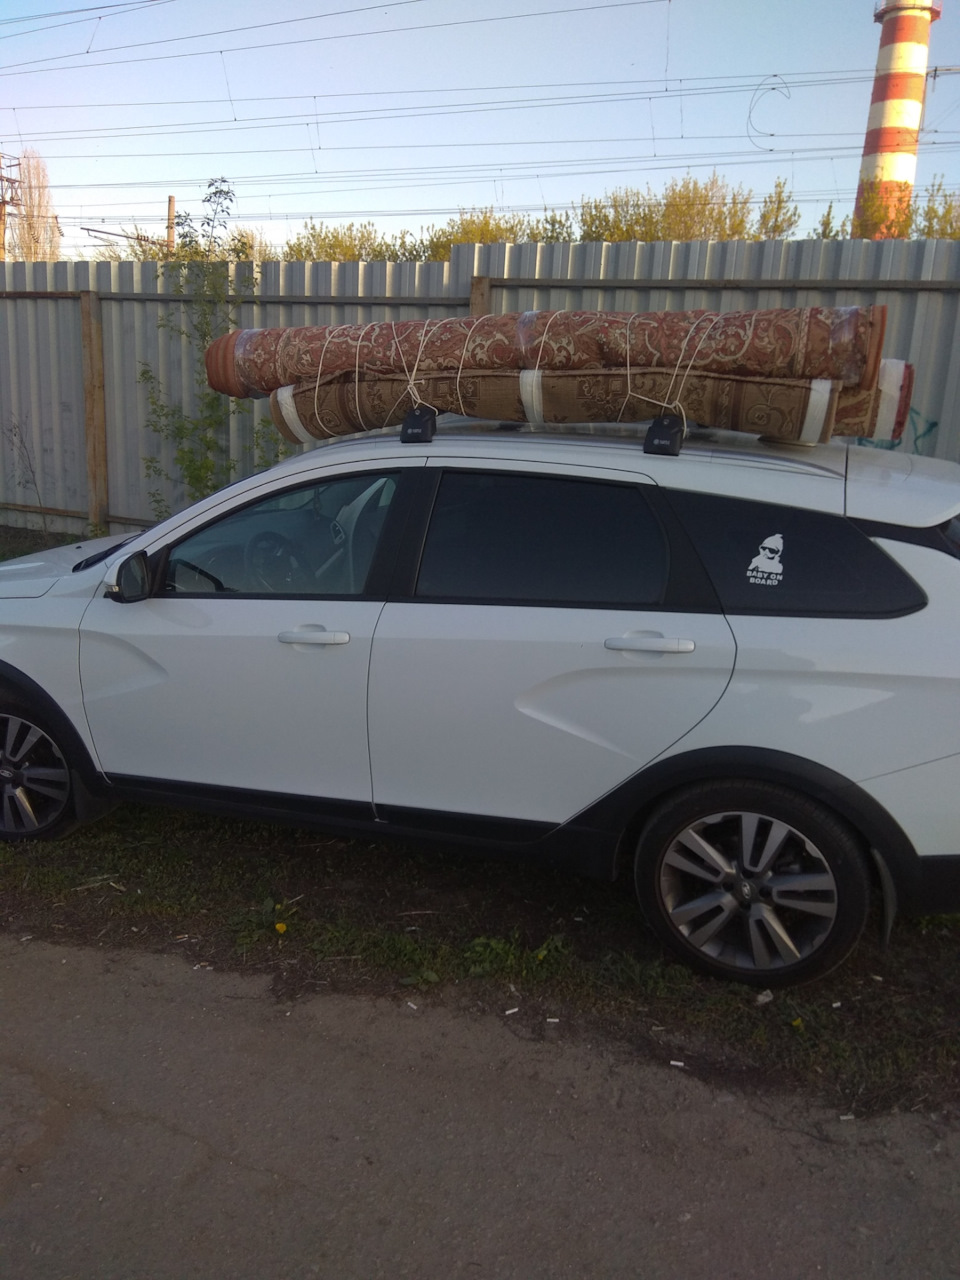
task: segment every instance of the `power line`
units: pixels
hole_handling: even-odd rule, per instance
[[[29,21],[36,21],[48,18],[58,17],[89,13],[100,14],[107,10],[122,9],[126,10],[132,7],[142,7],[153,4],[169,3],[173,0],[138,0],[124,0],[123,3],[100,4],[81,8],[66,9],[37,14],[33,13],[25,15],[0,18],[0,25],[9,25]]]
[[[670,92],[667,86],[673,82],[679,87],[672,92],[691,92],[696,87],[724,86],[729,82],[736,82],[745,89],[753,90],[762,76],[755,74],[731,76],[646,78],[639,80],[560,81],[513,84],[437,86],[420,86],[410,89],[358,90],[326,93],[274,94],[232,98],[235,103],[257,102],[312,101],[334,98],[374,97],[505,91],[560,88],[577,89],[604,86],[663,86],[663,92]],[[205,106],[225,103],[226,98],[219,96],[214,98],[153,100],[109,102],[94,102],[88,99],[79,103],[39,104],[31,103],[28,110],[79,110],[192,105]],[[779,77],[790,87],[805,87],[804,80],[817,87],[837,83],[845,83],[845,77],[852,77],[851,82],[861,83],[865,77],[873,80],[874,68],[849,68],[830,72],[814,71],[788,73]],[[956,70],[931,68],[929,74]]]
[[[763,165],[768,168],[781,162],[777,157],[758,156],[753,152],[729,152],[718,156],[713,150],[685,158],[678,163],[675,159],[660,157],[641,157],[624,162],[617,158],[613,161],[600,161],[607,167],[567,170],[548,175],[552,177],[587,177],[624,175],[639,170],[645,174],[659,173],[679,169],[715,169],[719,160],[731,167]],[[361,191],[397,191],[411,188],[422,189],[462,184],[466,181],[487,183],[492,175],[486,173],[468,177],[458,174],[432,180],[411,177],[398,182],[378,182],[368,185],[331,186],[325,175],[303,174],[301,180],[315,183],[318,195],[324,198]],[[286,192],[272,187],[267,190],[250,192],[243,198],[248,201],[295,196],[302,198],[310,196],[310,191]],[[154,201],[124,201],[113,202],[114,207],[132,209],[142,206],[153,207]],[[794,156],[797,163],[812,162],[823,158],[824,152],[812,151]],[[512,182],[528,179],[528,174],[503,174],[503,182]],[[180,181],[180,187],[191,185],[202,191],[206,185],[206,179],[197,179],[192,182]],[[248,211],[234,215],[234,220],[245,221],[255,216]],[[285,219],[302,216],[297,213],[285,212],[271,216]],[[846,149],[851,159],[859,155],[859,147]],[[110,208],[111,202],[100,200],[97,207]],[[152,185],[158,189],[168,184],[157,180]],[[349,216],[338,212],[337,217]]]
[[[211,56],[217,57],[227,53],[257,51],[285,47],[291,44],[303,45],[364,38],[380,35],[397,35],[434,30],[457,28],[546,17],[552,17],[669,3],[671,0],[607,0],[601,4],[535,11],[519,14],[512,14],[420,24],[403,27],[390,27],[268,43],[200,51],[152,55],[146,57],[117,59],[104,62],[84,62],[65,67],[36,67],[37,62],[51,62],[50,58],[9,65],[0,71],[0,77],[41,74],[66,70],[82,70],[121,65],[128,66],[142,63]],[[58,61],[82,55],[70,54],[58,56]],[[380,8],[387,7],[381,4],[373,7]]]
[[[0,18],[0,26],[13,25],[26,22],[41,21],[50,18],[89,14],[98,17],[104,16],[109,17],[118,16],[141,9],[175,2],[175,0],[126,0],[126,3],[99,5],[83,8],[54,11],[47,13],[24,15],[20,17],[10,17]],[[72,24],[66,23],[47,28],[36,28],[41,32]],[[91,17],[78,17],[77,22],[89,22]],[[107,10],[122,10],[123,13],[111,13]],[[35,33],[32,31],[14,34],[21,35]]]
[[[483,181],[501,174],[509,181],[537,177],[557,177],[609,175],[613,173],[654,172],[704,166],[733,165],[744,168],[831,159],[856,159],[860,153],[859,135],[849,135],[854,141],[838,149],[835,141],[828,147],[793,147],[781,153],[758,153],[754,150],[709,151],[592,157],[533,158],[515,162],[476,162],[469,164],[400,167],[391,169],[331,170],[281,174],[239,175],[230,180],[235,189],[258,182],[298,181],[322,186],[329,194],[332,182],[356,182],[360,178],[369,180],[362,189],[395,189],[398,183],[385,180],[392,177],[419,184],[427,176],[444,175],[444,182],[463,181]],[[156,189],[174,186],[205,186],[208,176],[168,177],[105,183],[51,183],[51,190],[58,192]],[[960,149],[960,141],[954,140],[947,142],[933,142],[928,146],[942,154]],[[603,140],[606,145],[622,145],[626,141],[650,144],[648,138]],[[274,198],[295,193],[278,191],[274,185],[268,194]]]
[[[508,147],[608,146],[653,145],[650,136],[555,139],[533,139],[498,142],[477,141],[419,144],[419,150],[454,150],[461,153],[494,147],[501,151]],[[540,168],[577,162],[578,157],[551,157],[540,153],[521,160],[481,160],[441,166],[409,165],[388,170],[371,168],[365,163],[362,171],[369,176],[390,172],[423,172],[439,167],[461,171],[476,169]],[[798,139],[830,144],[844,140],[845,147],[861,147],[860,132],[848,130],[844,132],[786,133],[776,135],[777,139],[792,144],[775,153],[778,157],[795,154]],[[659,148],[668,143],[734,142],[743,138],[742,132],[709,134],[658,134],[655,145]],[[232,152],[219,147],[214,150],[149,152],[149,160],[213,156],[223,159],[230,157],[251,157],[249,147]],[[116,183],[57,183],[57,189],[104,187],[135,188],[150,185],[166,185],[170,179],[146,180],[132,179]],[[324,154],[398,150],[394,143],[323,147]],[[102,152],[92,153],[46,154],[46,160],[85,160],[104,159]],[[308,145],[270,148],[270,156],[312,154],[315,149]],[[324,167],[321,174],[315,170],[309,174],[311,180],[321,176],[325,179],[355,170]],[[132,153],[111,153],[110,160],[144,158],[144,151]],[[652,158],[669,159],[662,151],[648,153]],[[677,151],[672,155],[679,163],[688,152]],[[958,129],[942,136],[955,138],[960,136]],[[624,161],[638,158],[620,155]],[[248,180],[238,175],[233,182]]]
[[[742,86],[704,87],[692,93],[616,91],[612,93],[482,100],[478,102],[461,102],[361,109],[327,112],[315,112],[243,118],[229,117],[220,120],[180,121],[177,128],[162,122],[108,129],[102,126],[68,131],[59,130],[31,131],[33,141],[69,141],[92,137],[102,141],[152,135],[183,136],[198,133],[239,132],[294,127],[298,125],[367,123],[388,120],[404,121],[453,115],[475,115],[521,110],[613,105],[654,100],[665,103],[675,97],[710,96],[753,91],[751,84]],[[819,80],[799,87],[823,87],[826,82]],[[856,82],[866,83],[872,80],[872,75],[865,75]]]
[[[241,33],[245,32],[320,20],[336,16],[348,16],[373,10],[382,10],[424,3],[424,0],[389,0],[389,2],[315,14],[297,18],[277,20],[205,32],[163,38],[123,45],[110,46],[100,49],[98,53],[123,51],[132,48],[142,48]],[[80,56],[76,54],[57,55],[63,58]],[[157,0],[146,0],[148,6]],[[53,59],[38,59],[37,61],[47,61]],[[136,8],[145,6],[136,4]],[[164,4],[170,0],[163,0]]]
[[[313,209],[282,214],[262,213],[249,218],[233,216],[226,220],[232,225],[245,226],[252,222],[303,222],[365,218],[428,218],[456,216],[462,212],[463,205],[443,207],[432,206],[378,209],[359,207],[343,210]],[[825,200],[845,198],[852,204],[855,196],[855,185],[839,194],[833,191],[814,193],[808,196],[794,198],[791,202],[795,204],[821,204]],[[544,204],[526,203],[496,205],[496,213],[521,213],[544,214]],[[148,215],[139,219],[137,225],[164,225],[165,215]],[[559,212],[574,210],[579,207],[579,201],[569,201],[561,205],[549,207]],[[76,225],[84,221],[84,214],[60,219],[65,223]],[[755,207],[761,206],[763,197],[751,199],[750,204]]]
[[[420,144],[422,149],[441,149],[467,151],[474,148],[572,145],[624,145],[632,143],[650,143],[650,137],[572,139],[563,141],[541,139],[507,142],[488,142],[484,141]],[[249,148],[231,151],[219,147],[213,150],[157,152],[150,151],[149,160],[184,158],[251,156]],[[657,135],[657,143],[724,141],[742,140],[742,132],[722,134]],[[862,135],[854,130],[841,133],[826,132],[776,135],[779,140],[816,139],[825,143],[831,139],[852,139],[857,147],[862,146]],[[360,145],[324,146],[323,153],[371,151],[396,151],[396,144],[385,143]],[[152,185],[168,186],[170,178],[158,182],[149,180],[106,184],[101,183],[57,184],[57,189],[69,189],[72,185],[86,188],[108,186],[137,187]],[[570,162],[538,157],[521,162],[486,161],[482,167],[494,169],[522,163],[532,168]],[[45,160],[101,160],[105,158],[102,152],[95,153],[45,154]],[[308,154],[317,150],[312,146],[280,147],[271,146],[270,156]],[[145,158],[145,152],[139,151],[132,153],[110,153],[110,160]],[[325,168],[321,175],[326,178],[337,172]],[[793,149],[788,147],[781,155],[791,154]],[[315,171],[309,175],[315,179],[318,175]],[[364,168],[364,172],[381,172]],[[957,135],[960,131],[949,131]]]

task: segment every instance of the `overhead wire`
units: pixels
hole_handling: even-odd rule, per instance
[[[154,46],[209,38],[326,19],[337,16],[348,16],[373,10],[379,11],[423,3],[427,0],[386,0],[381,4],[367,5],[286,19],[278,19],[211,31],[139,41],[131,44],[109,46],[99,49],[98,53],[123,51],[132,48],[146,48]],[[63,58],[80,56],[75,53],[55,56]],[[158,0],[146,0],[148,5]],[[165,4],[171,0],[162,0]],[[143,6],[133,5],[138,8]]]
[[[308,101],[312,103],[315,99],[423,95],[450,93],[509,91],[560,88],[577,89],[619,85],[656,87],[660,92],[684,94],[696,91],[697,85],[703,91],[737,81],[740,88],[753,90],[757,82],[757,75],[740,75],[733,76],[685,77],[656,78],[578,81],[566,79],[560,81],[534,82],[527,84],[419,85],[415,88],[400,88],[338,91],[329,93],[271,94],[246,96],[236,95],[234,99],[237,103],[256,102]],[[74,110],[193,105],[206,106],[225,101],[221,95],[213,98],[170,99],[110,102],[94,102],[88,99],[78,103],[30,103],[30,110]],[[816,87],[846,82],[845,77],[853,77],[852,83],[874,75],[870,68],[848,68],[831,72],[815,71],[790,73],[782,77],[794,88],[807,82]],[[667,86],[676,82],[677,89],[672,91]]]
[[[292,127],[301,123],[343,124],[379,122],[385,120],[404,121],[453,115],[485,114],[521,110],[613,105],[650,100],[665,102],[678,95],[670,91],[618,91],[602,94],[574,94],[562,96],[483,100],[476,102],[461,102],[317,112],[237,118],[232,116],[217,120],[179,121],[175,126],[165,122],[107,127],[99,126],[68,130],[31,130],[31,138],[36,141],[65,141],[87,137],[106,140],[154,134],[181,136],[198,133]],[[748,91],[745,86],[705,86],[688,96],[715,96]],[[822,87],[824,82],[815,81],[797,87]],[[866,82],[871,78],[865,75],[861,82]],[[223,97],[214,102],[224,103]]]
[[[84,61],[71,66],[38,66],[37,63],[61,62],[84,55],[74,53],[0,66],[0,77],[41,74],[66,70],[85,70],[120,65],[128,66],[142,63],[221,55],[227,53],[258,51],[286,47],[295,44],[299,46],[349,39],[360,39],[380,35],[397,35],[548,17],[630,8],[669,3],[671,0],[604,0],[599,4],[533,11],[518,14],[492,15],[481,17],[341,33],[283,41],[167,54],[160,54],[98,62]],[[324,16],[338,16],[362,10],[347,10]],[[118,46],[97,53],[122,51]],[[368,8],[385,8],[391,5],[379,4]],[[397,4],[416,0],[395,0]]]
[[[322,198],[369,191],[392,192],[432,189],[445,186],[462,186],[465,181],[484,182],[489,175],[462,176],[458,174],[441,177],[412,177],[392,182],[379,181],[368,185],[344,179],[343,183],[317,182],[316,175],[304,173],[301,180],[314,183],[313,190],[278,191],[274,185],[264,192],[251,191],[244,195],[245,201],[288,196],[308,197],[314,193]],[[560,177],[595,176],[615,176],[623,173],[622,165],[618,162],[594,167],[565,170],[552,176]],[[254,214],[247,209],[232,220],[242,222],[269,216],[275,220],[298,219],[302,216],[320,216],[315,208],[303,215],[287,211],[277,214]],[[722,159],[731,166],[760,163],[768,167],[778,162],[771,158],[754,159],[750,152],[741,155],[729,154]],[[152,201],[112,201],[100,199],[97,207],[133,209],[141,206],[154,207]],[[692,158],[687,168],[693,170],[715,167],[715,156],[710,153]],[[654,164],[643,161],[644,172],[667,171],[678,168],[677,163],[662,159]],[[323,215],[339,217],[380,214],[378,209],[368,207],[348,214],[344,211]],[[798,156],[798,163],[825,158],[822,153]],[[504,174],[504,182],[520,181],[530,175],[524,174]],[[191,183],[183,182],[181,186],[192,185],[201,190],[207,183],[198,178]],[[791,194],[790,200],[795,202],[804,198],[803,192]],[[561,201],[561,207],[570,207],[575,201]],[[153,183],[155,189],[163,189],[163,183]],[[857,153],[851,147],[850,153],[853,157]],[[531,207],[543,209],[542,204]],[[754,204],[764,197],[756,197]]]
[[[149,8],[178,2],[175,0],[126,0],[125,3],[92,6],[80,9],[71,9],[56,11],[45,14],[32,14],[19,17],[8,17],[0,18],[0,26],[9,26],[51,18],[79,15],[70,21],[14,32],[7,35],[0,34],[0,40],[15,39],[34,34],[43,34],[66,27],[90,22],[94,19],[117,17]]]

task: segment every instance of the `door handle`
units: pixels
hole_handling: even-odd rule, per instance
[[[608,650],[661,653],[691,653],[696,649],[694,640],[677,637],[649,636],[626,636],[609,638],[604,641],[604,647]]]
[[[329,646],[347,644],[350,639],[349,633],[340,631],[329,631],[323,628],[305,628],[285,631],[278,634],[278,640],[282,643],[290,644],[317,645]]]

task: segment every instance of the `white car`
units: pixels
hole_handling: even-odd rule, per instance
[[[0,565],[0,838],[50,838],[112,799],[132,798],[318,825],[341,834],[438,838],[557,860],[601,877],[630,870],[647,920],[666,946],[701,971],[768,987],[807,979],[838,964],[857,942],[876,886],[887,914],[960,910],[960,465],[838,443],[803,449],[765,445],[747,437],[695,432],[678,457],[653,454],[616,429],[497,432],[491,424],[407,444],[393,431],[335,441],[226,489],[124,543],[106,539]]]

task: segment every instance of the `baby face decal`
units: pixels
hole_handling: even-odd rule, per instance
[[[783,567],[781,559],[783,551],[783,538],[781,534],[775,533],[765,538],[761,543],[757,554],[750,563],[747,572],[748,581],[756,585],[774,586],[779,585],[783,575]]]

